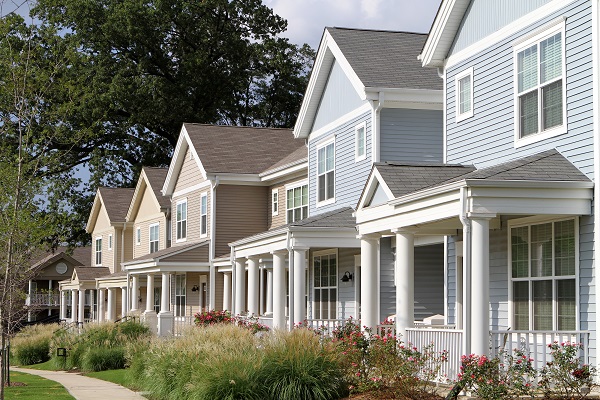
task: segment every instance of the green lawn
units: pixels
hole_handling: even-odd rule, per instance
[[[24,366],[22,367],[27,368],[39,370],[45,370],[52,371],[56,370],[56,369],[52,360],[50,360],[43,363],[36,364]]]
[[[6,398],[11,399],[34,400],[45,398],[56,400],[75,400],[66,390],[63,386],[56,382],[33,375],[10,371],[11,382],[21,382],[26,384],[26,386],[12,386],[6,388]]]
[[[85,375],[90,377],[112,382],[125,387],[132,388],[129,380],[127,377],[126,369],[118,369],[116,370],[111,370],[95,372],[85,373]]]

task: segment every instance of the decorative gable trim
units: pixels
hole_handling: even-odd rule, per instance
[[[357,211],[364,208],[366,204],[370,201],[376,190],[379,184],[388,198],[388,200],[392,200],[395,198],[392,192],[381,175],[376,166],[374,166],[368,179],[366,183],[358,203],[357,207]]]
[[[104,210],[109,221],[110,221],[110,217],[108,215],[105,210],[104,203],[99,189],[97,189],[96,194],[88,220],[86,227],[86,233],[92,233],[101,210]],[[112,226],[112,221],[111,224]]]
[[[136,185],[135,189],[130,206],[126,215],[126,221],[131,222],[137,215],[146,188],[151,188],[150,192],[152,193],[152,198],[154,203],[158,210],[162,209],[161,208],[157,198],[156,197],[144,170],[142,169],[140,176]]]
[[[196,150],[191,140],[184,124],[182,127],[167,174],[162,190],[161,190],[164,196],[172,196],[182,167],[187,149],[189,149],[201,172],[203,179],[207,179],[207,174],[204,168]]]

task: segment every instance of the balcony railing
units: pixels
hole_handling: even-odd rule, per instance
[[[60,294],[53,292],[35,292],[28,295],[26,304],[30,306],[42,306],[46,307],[51,306],[56,307],[60,306]]]

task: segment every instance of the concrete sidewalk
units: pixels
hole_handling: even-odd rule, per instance
[[[110,382],[84,376],[77,373],[71,373],[60,371],[50,371],[11,367],[10,370],[35,375],[58,382],[64,386],[70,394],[78,400],[103,400],[107,399],[114,400],[144,400],[144,397],[128,389],[116,384]]]

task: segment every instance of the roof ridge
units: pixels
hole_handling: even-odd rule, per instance
[[[326,29],[332,29],[349,30],[353,31],[372,32],[396,33],[409,34],[411,34],[425,36],[429,35],[427,33],[408,31],[389,30],[385,29],[362,28],[345,27],[335,26],[327,26]]]
[[[183,125],[188,125],[203,126],[219,128],[242,128],[251,129],[272,130],[293,131],[293,128],[271,127],[252,126],[230,125],[225,125],[211,124],[203,123],[187,122],[183,122]]]

